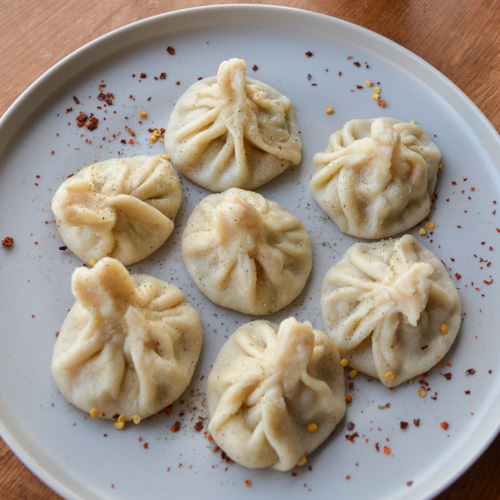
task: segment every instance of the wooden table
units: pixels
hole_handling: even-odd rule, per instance
[[[84,44],[109,31],[145,17],[183,8],[205,5],[236,3],[268,3],[311,10],[355,23],[387,37],[417,54],[438,69],[466,93],[492,123],[496,130],[500,131],[500,0],[494,0],[396,0],[299,0],[226,2],[222,1],[172,0],[145,0],[138,2],[127,0],[102,1],[90,0],[25,0],[21,2],[1,2],[0,7],[0,90],[0,115],[2,115],[27,86],[62,58]],[[439,500],[461,499],[465,498],[491,500],[500,498],[500,438],[497,438],[478,461],[459,479],[439,496]],[[33,475],[0,439],[0,498],[7,500],[23,498],[50,500],[60,498]]]

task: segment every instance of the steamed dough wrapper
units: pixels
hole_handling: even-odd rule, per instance
[[[93,259],[98,260],[107,256],[115,258],[127,265],[143,260],[163,245],[174,229],[173,221],[181,204],[182,196],[180,181],[170,162],[160,157],[144,156],[112,159],[86,167],[62,183],[52,199],[52,207],[61,237],[69,249],[82,260],[88,263]]]
[[[207,196],[196,206],[188,220],[182,237],[182,253],[187,270],[197,287],[215,304],[248,314],[265,315],[278,311],[293,301],[303,289],[312,268],[312,247],[308,233],[300,221],[276,203],[266,199],[258,193],[233,188],[221,193]]]
[[[279,325],[261,320],[250,322],[239,328],[222,347],[207,381],[207,398],[210,416],[209,431],[219,446],[236,462],[250,468],[272,467],[277,470],[286,471],[294,468],[301,459],[311,453],[330,435],[345,413],[345,382],[339,354],[332,340],[323,332],[313,329],[309,322],[300,323],[293,318],[288,318]],[[311,429],[310,424],[315,424],[316,430]]]
[[[129,419],[136,414],[143,418],[153,415],[176,400],[190,383],[201,349],[203,332],[198,314],[185,300],[183,293],[175,286],[148,275],[130,275],[122,264],[111,258],[104,258],[91,269],[82,267],[75,270],[72,279],[72,290],[77,300],[65,319],[54,349],[52,361],[52,373],[54,381],[65,398],[86,413],[95,408],[108,419],[117,414],[124,415]]]
[[[221,63],[216,77],[205,78],[192,85],[177,102],[168,123],[165,134],[165,148],[175,167],[193,182],[212,191],[218,192],[234,187],[253,189],[271,180],[290,166],[300,164],[302,144],[291,101],[275,89],[259,81],[246,77],[246,62],[240,59],[232,59]]]
[[[378,379],[388,387],[396,386],[432,368],[449,350],[457,335],[461,321],[461,305],[458,293],[439,258],[408,234],[401,238],[372,243],[358,243],[352,246],[341,260],[328,271],[324,278],[321,301],[323,323],[326,331],[333,339],[342,356],[348,360],[349,366]],[[447,325],[447,335],[440,328]]]
[[[436,181],[441,154],[437,147],[418,125],[403,122],[390,118],[352,120],[331,136],[326,151],[315,155],[313,161],[315,172],[309,185],[314,198],[322,209],[335,223],[344,234],[366,239],[378,239],[396,235],[413,227],[428,215]]]

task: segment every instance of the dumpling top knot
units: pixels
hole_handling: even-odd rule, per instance
[[[262,216],[257,208],[242,197],[236,192],[230,201],[219,205],[215,208],[216,225],[221,241],[224,241],[244,232],[254,240],[263,227],[263,221]]]
[[[431,284],[429,277],[433,272],[433,267],[428,263],[414,263],[408,268],[403,270],[399,276],[394,277],[391,285],[387,287],[390,294],[401,312],[412,326],[416,326],[421,313],[426,308]]]
[[[372,123],[371,128],[371,137],[375,143],[380,146],[385,147],[391,147],[393,148],[400,143],[400,137],[398,133],[391,124],[382,119],[377,119]]]
[[[246,90],[247,83],[246,78],[246,72],[247,66],[244,60],[235,58],[233,58],[221,63],[217,75],[217,86],[219,94],[225,105],[244,100],[248,98]]]
[[[136,293],[134,285],[129,274],[123,265],[115,259],[107,257],[101,260],[91,269],[84,267],[79,268],[74,271],[72,281],[72,291],[77,300],[86,308],[98,316],[105,318],[109,318],[113,316],[121,317],[130,305],[134,305],[137,301]]]
[[[269,346],[269,355],[267,359],[267,368],[283,381],[285,396],[287,393],[287,388],[299,380],[303,372],[307,371],[307,367],[310,361],[315,342],[312,325],[308,322],[299,322],[292,317],[285,320],[280,324],[276,341],[273,345]]]

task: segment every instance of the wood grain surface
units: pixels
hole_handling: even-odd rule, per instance
[[[244,3],[280,5],[310,10],[329,15],[360,25],[393,40],[421,57],[449,78],[475,103],[496,129],[500,131],[500,0],[328,0],[248,1],[240,2],[177,0],[119,0],[109,1],[85,0],[25,0],[21,2],[0,1],[0,116],[4,113],[19,95],[42,74],[65,56],[95,38],[117,28],[146,17],[183,8],[207,5]],[[441,500],[476,499],[491,500],[500,498],[500,438],[497,438],[469,470],[437,497]],[[39,481],[18,459],[0,439],[0,499],[54,500],[60,497]]]

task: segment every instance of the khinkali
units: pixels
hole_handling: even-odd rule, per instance
[[[343,233],[364,239],[378,239],[396,235],[413,227],[428,215],[436,181],[441,154],[438,148],[418,125],[389,118],[359,119],[348,121],[342,129],[331,136],[326,151],[315,155],[313,159],[315,171],[310,183],[310,188],[314,198],[325,213],[330,216]]]
[[[156,413],[176,400],[189,384],[200,354],[203,333],[199,315],[185,300],[183,293],[175,286],[151,276],[142,274],[130,275],[120,262],[111,258],[103,258],[91,269],[82,267],[75,270],[72,277],[72,290],[77,300],[64,321],[53,352],[52,371],[53,379],[65,398],[75,406],[86,412],[96,408],[102,417],[111,418],[116,415],[123,415],[128,419],[135,415],[145,418]]]
[[[209,195],[196,206],[186,224],[182,239],[182,253],[187,270],[197,287],[214,303],[237,311],[255,315],[266,315],[278,311],[293,301],[303,289],[312,268],[312,247],[308,233],[301,222],[275,202],[266,199],[258,193],[232,188],[222,193]]]
[[[203,79],[195,83],[184,93],[176,104],[168,122],[165,134],[165,148],[175,167],[190,180],[210,190],[219,192],[234,187],[253,189],[271,180],[291,165],[297,165],[301,160],[302,145],[291,101],[275,89],[259,81],[246,77],[246,62],[240,59],[231,59],[220,64],[217,76]]]
[[[125,265],[133,264],[147,257],[163,245],[174,229],[173,221],[181,204],[182,196],[180,181],[170,162],[161,157],[145,156],[111,159],[86,167],[63,182],[53,197],[52,206],[61,238],[70,250],[86,263],[108,256],[118,259]]]
[[[309,322],[299,322],[289,317],[278,325],[267,321],[259,320],[248,323],[238,328],[221,349],[207,380],[207,398],[210,416],[209,431],[218,445],[236,462],[250,468],[272,467],[283,472],[292,469],[315,449],[330,435],[345,413],[345,383],[339,355],[332,340],[323,332],[314,329]]]
[[[449,350],[457,335],[461,322],[461,305],[458,293],[439,258],[410,235],[406,235],[399,239],[392,239],[374,243],[357,243],[350,248],[342,259],[326,273],[323,283],[321,302],[322,317],[325,330],[333,339],[342,356],[347,359],[351,367],[378,379],[388,387],[395,386],[431,369]]]

